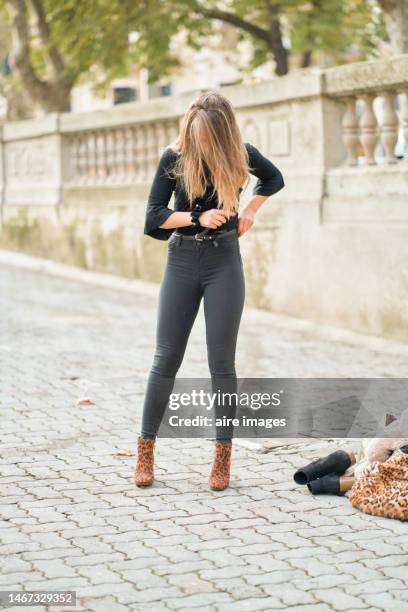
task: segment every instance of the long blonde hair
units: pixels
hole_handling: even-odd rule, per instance
[[[231,103],[223,96],[217,92],[209,91],[198,96],[190,105],[182,118],[179,135],[171,147],[180,153],[173,169],[173,176],[180,178],[191,206],[195,199],[203,196],[209,184],[212,184],[212,196],[217,195],[218,207],[228,211],[236,211],[238,206],[239,190],[245,186],[249,178],[248,155],[244,145]]]

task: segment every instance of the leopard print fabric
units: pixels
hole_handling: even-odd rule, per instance
[[[220,491],[225,489],[229,486],[232,443],[228,442],[226,443],[216,443],[215,454],[212,466],[212,468],[209,480],[209,487],[213,490]]]
[[[137,463],[136,463],[134,479],[137,486],[150,486],[154,480],[154,456],[153,451],[155,440],[140,437],[138,438],[137,459]]]
[[[368,514],[408,521],[408,455],[402,453],[393,456],[383,463],[375,463],[364,471],[362,477],[355,481],[349,495],[352,506]]]

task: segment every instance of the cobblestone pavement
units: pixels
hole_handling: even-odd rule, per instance
[[[155,309],[155,296],[94,285],[0,264],[1,447],[0,458],[0,579],[2,589],[76,589],[79,610],[221,610],[362,611],[408,609],[407,567],[408,529],[401,522],[367,516],[352,509],[346,498],[311,496],[305,489],[293,486],[292,468],[333,448],[333,442],[323,441],[283,446],[265,454],[235,445],[231,488],[219,494],[206,490],[212,447],[207,440],[160,440],[157,456],[157,482],[152,489],[139,490],[132,484],[133,457],[114,454],[123,449],[134,449],[145,379],[152,358]],[[405,376],[408,365],[408,352],[394,343],[379,342],[377,349],[363,339],[348,342],[285,323],[285,319],[248,309],[242,324],[237,365],[240,373],[264,376]],[[201,315],[193,334],[182,371],[190,375],[207,375],[203,325]],[[77,405],[78,398],[89,395],[95,404]]]

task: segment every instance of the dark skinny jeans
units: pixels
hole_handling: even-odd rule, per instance
[[[235,232],[215,241],[199,242],[193,240],[186,240],[175,234],[169,239],[167,262],[160,290],[155,355],[148,379],[143,409],[141,436],[155,439],[173,389],[176,374],[182,362],[190,333],[202,299],[204,300],[207,352],[213,392],[234,393],[237,387],[235,364],[236,341],[245,297],[245,283],[237,233]],[[237,405],[219,405],[215,403],[215,418],[234,418]],[[233,426],[216,428],[216,441],[229,441],[233,434]]]

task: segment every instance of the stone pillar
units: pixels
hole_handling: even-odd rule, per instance
[[[342,165],[345,161],[346,155],[345,147],[343,145],[345,138],[346,127],[343,120],[344,107],[342,102],[325,96],[323,96],[321,106],[321,120],[323,124],[323,139],[322,144],[325,170]],[[350,121],[346,124],[349,129],[350,138],[353,131],[353,119],[349,117]],[[349,159],[351,161],[350,150],[348,147]]]
[[[343,139],[347,152],[347,164],[350,166],[356,166],[358,161],[357,150],[359,143],[359,129],[356,108],[356,98],[351,96],[345,99],[346,108],[342,123],[343,131]]]
[[[388,164],[394,164],[397,160],[394,153],[398,138],[399,119],[395,109],[395,93],[387,91],[381,94],[383,99],[383,116],[381,128],[381,141],[385,155],[385,159]]]
[[[363,94],[361,98],[363,102],[363,111],[360,120],[360,127],[361,133],[360,138],[365,154],[365,163],[368,165],[374,165],[377,163],[374,156],[379,136],[377,119],[373,109],[373,103],[375,96],[374,94]]]

